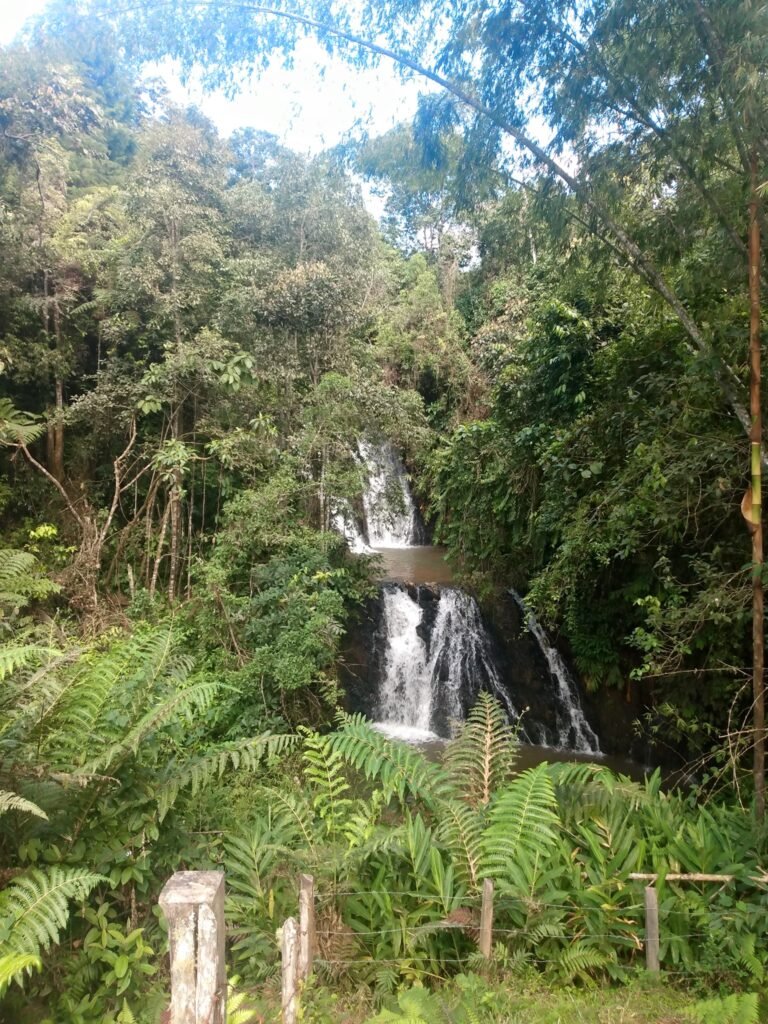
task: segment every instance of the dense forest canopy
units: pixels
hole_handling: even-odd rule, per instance
[[[357,958],[366,933],[365,956],[393,967],[330,979],[386,997],[406,981],[448,976],[467,955],[467,932],[440,928],[491,872],[510,900],[498,970],[544,972],[561,983],[631,979],[642,926],[628,893],[602,884],[633,871],[723,871],[737,875],[738,895],[688,890],[664,956],[722,995],[757,991],[765,968],[765,890],[746,883],[764,862],[760,322],[766,167],[768,15],[752,0],[410,3],[136,3],[121,10],[106,0],[56,1],[23,40],[0,51],[0,633],[0,802],[4,888],[0,894],[0,987],[14,1020],[154,1021],[163,1004],[162,943],[152,908],[164,879],[180,866],[225,865],[232,888],[233,962],[251,993],[275,970],[274,929],[291,910],[292,872],[312,867],[331,891],[361,888],[361,898],[335,907]],[[421,514],[462,580],[490,609],[514,586],[562,645],[596,705],[626,704],[655,762],[694,765],[690,794],[619,780],[606,769],[541,766],[515,776],[508,759],[515,745],[501,711],[484,695],[440,767],[380,737],[354,716],[339,719],[344,638],[377,588],[377,560],[353,555],[333,524],[340,507],[360,509],[365,485],[358,443],[390,441],[405,458]],[[351,64],[387,59],[441,87],[422,96],[416,120],[311,157],[290,151],[276,137],[246,128],[225,139],[197,109],[178,107],[145,66],[168,56],[232,93],[275,58],[288,62],[305,33]],[[362,179],[383,196],[381,225],[364,208]],[[734,1009],[757,1021],[757,995]],[[437,902],[426,912],[413,899],[428,891]],[[470,1020],[465,988],[455,1018]],[[502,1020],[489,997],[483,1021]],[[385,908],[367,890],[391,890]]]

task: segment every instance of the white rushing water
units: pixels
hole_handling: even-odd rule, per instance
[[[419,518],[402,461],[390,444],[376,446],[366,441],[360,441],[358,448],[368,481],[363,494],[368,543],[374,548],[401,548],[419,544],[421,540]]]
[[[536,619],[528,610],[519,594],[511,588],[509,592],[526,617],[527,627],[536,640],[546,660],[555,689],[556,698],[556,714],[558,737],[557,746],[581,752],[600,753],[600,747],[598,738],[586,719],[580,701],[576,684],[562,657]]]
[[[463,719],[482,687],[490,689],[504,704],[512,721],[519,717],[500,678],[492,651],[491,642],[475,599],[456,587],[442,588],[437,599],[432,594],[423,604],[418,600],[419,590],[412,592],[405,585],[390,584],[383,589],[380,637],[384,650],[379,688],[377,727],[391,735],[417,740],[439,735],[449,735],[455,722]]]
[[[350,551],[355,554],[373,554],[374,550],[367,542],[358,524],[350,504],[344,499],[334,499],[333,504],[333,509],[331,517],[331,526],[346,539]]]
[[[475,598],[454,586],[409,587],[403,583],[391,582],[383,585],[377,643],[380,647],[376,727],[391,736],[413,742],[422,742],[451,734],[455,722],[464,718],[482,688],[494,693],[503,704],[512,723],[520,718],[510,693],[510,683],[501,676],[490,637]],[[365,480],[362,502],[365,522],[361,522],[349,502],[339,499],[334,502],[332,522],[354,553],[368,554],[383,550],[416,548],[424,544],[423,527],[411,493],[404,464],[391,444],[375,445],[365,440],[358,443],[358,462]],[[549,725],[527,719],[521,737],[527,741],[582,752],[599,752],[599,743],[584,714],[575,683],[561,657],[535,618],[529,614],[518,594],[509,591],[525,614],[529,629],[546,660],[549,671],[554,722]]]

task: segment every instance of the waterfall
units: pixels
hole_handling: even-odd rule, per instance
[[[600,753],[599,739],[590,726],[584,714],[580,701],[576,684],[558,650],[554,647],[546,633],[534,616],[527,609],[522,598],[511,588],[509,593],[520,608],[526,618],[528,629],[536,640],[540,649],[546,660],[551,678],[554,685],[554,693],[556,700],[557,746],[582,752]]]
[[[331,524],[334,530],[343,536],[347,542],[350,551],[355,554],[371,554],[375,551],[367,542],[359,526],[350,504],[344,499],[334,499],[332,505]]]
[[[444,587],[436,594],[428,588],[409,588],[404,585],[390,584],[383,588],[379,638],[383,651],[380,674],[377,726],[389,734],[408,739],[450,736],[454,722],[464,719],[481,688],[489,689],[502,701],[511,720],[516,721],[519,716],[502,682],[493,653],[491,641],[475,599],[456,587]]]
[[[532,648],[528,665],[536,665],[534,679],[526,677],[519,661],[503,665],[474,598],[455,586],[383,584],[372,659],[376,672],[374,691],[367,699],[378,729],[411,742],[450,735],[455,721],[464,719],[481,689],[492,691],[505,707],[511,723],[518,722],[523,703],[538,704],[537,716],[524,715],[520,737],[527,742],[598,754],[600,745],[581,708],[577,687],[561,657],[537,621],[527,611],[519,595],[510,592],[527,619],[528,628],[548,666],[546,675],[538,669],[539,657]],[[346,537],[351,551],[362,554],[384,549],[418,547],[424,543],[423,527],[412,497],[404,465],[391,444],[377,445],[360,440],[357,460],[366,480],[363,496],[364,524],[358,520],[349,502],[338,499],[333,504],[333,526]],[[529,694],[529,700],[520,697],[521,692]]]
[[[360,441],[358,447],[361,461],[367,477],[367,483],[363,495],[368,541],[373,548],[401,548],[419,544],[423,541],[420,521],[411,493],[403,463],[389,443],[377,447],[366,441]]]

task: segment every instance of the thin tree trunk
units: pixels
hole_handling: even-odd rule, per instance
[[[750,333],[751,495],[753,606],[753,678],[754,780],[756,815],[761,822],[765,814],[765,740],[764,636],[763,539],[762,516],[762,470],[761,455],[762,433],[761,398],[760,289],[760,268],[761,267],[757,155],[753,152],[751,160],[751,182],[749,254]]]
[[[53,319],[56,349],[55,390],[55,411],[53,427],[53,445],[51,471],[54,477],[62,483],[64,479],[64,386],[62,369],[63,353],[63,344],[61,322],[61,313],[57,299],[54,295],[53,302]]]
[[[154,598],[156,590],[160,566],[167,530],[171,504],[170,500],[166,502],[163,513],[157,545],[150,586],[149,590],[150,598]]]

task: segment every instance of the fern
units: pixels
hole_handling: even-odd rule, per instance
[[[474,805],[478,804],[487,805],[490,801],[493,793],[509,780],[516,760],[516,735],[514,729],[509,725],[506,714],[500,703],[489,693],[481,692],[458,736],[448,747],[445,760],[446,766],[456,786],[467,801]]]
[[[199,713],[209,708],[220,689],[220,684],[211,680],[203,680],[174,694],[156,707],[149,710],[134,727],[117,742],[90,763],[87,770],[94,772],[107,769],[129,753],[136,753],[142,741],[174,719],[190,716],[195,712]]]
[[[440,821],[437,832],[438,836],[445,844],[451,854],[457,878],[472,889],[477,889],[482,881],[480,873],[483,860],[483,820],[477,811],[456,800],[444,801],[440,809]]]
[[[553,786],[547,764],[543,763],[535,768],[525,771],[498,795],[490,810],[490,824],[483,837],[483,873],[485,877],[493,877],[502,885],[527,896],[533,891],[541,864],[556,842],[559,823]]]
[[[37,415],[16,409],[11,399],[4,397],[0,399],[0,447],[10,447],[20,445],[29,445],[45,433],[46,426]]]
[[[759,1024],[760,1017],[759,1006],[759,998],[756,992],[746,994],[736,994],[725,997],[699,1001],[687,1011],[691,1019],[701,1024]]]
[[[23,976],[29,973],[34,969],[40,969],[42,965],[40,958],[36,954],[24,953],[6,953],[0,955],[0,997],[4,993],[8,986],[14,981],[21,983]]]
[[[343,774],[343,759],[341,753],[332,747],[328,737],[323,737],[311,732],[305,739],[303,756],[305,778],[314,788],[313,806],[321,819],[329,836],[335,836],[342,828],[354,802],[343,794],[349,793],[349,786]]]
[[[36,804],[14,793],[0,790],[0,816],[12,811],[16,811],[47,819],[47,814]]]
[[[396,795],[402,803],[407,793],[420,800],[427,806],[434,807],[440,799],[444,799],[452,795],[453,787],[449,777],[438,765],[429,762],[416,751],[384,737],[370,726],[362,715],[345,717],[340,730],[327,737],[329,749],[339,752],[345,761],[363,773],[366,779],[377,781],[387,800]]]
[[[578,941],[560,951],[556,958],[555,969],[561,980],[565,982],[571,982],[575,979],[588,983],[592,982],[593,974],[605,968],[612,958],[609,954],[600,951],[591,946],[585,941]]]
[[[211,782],[222,777],[227,770],[254,772],[268,758],[278,756],[290,750],[298,741],[298,736],[287,734],[274,735],[266,733],[261,736],[235,741],[217,746],[203,755],[186,762],[172,762],[164,774],[164,778],[156,792],[160,820],[164,818],[182,790],[189,789],[193,797]]]
[[[0,647],[0,681],[4,680],[21,669],[57,656],[59,652],[52,648],[45,646],[30,644],[6,644]]]
[[[11,952],[36,954],[57,942],[60,932],[66,925],[68,918],[68,902],[72,899],[83,900],[94,887],[106,879],[84,869],[68,869],[55,866],[45,871],[35,868],[13,881],[0,895],[0,950],[4,955]]]

